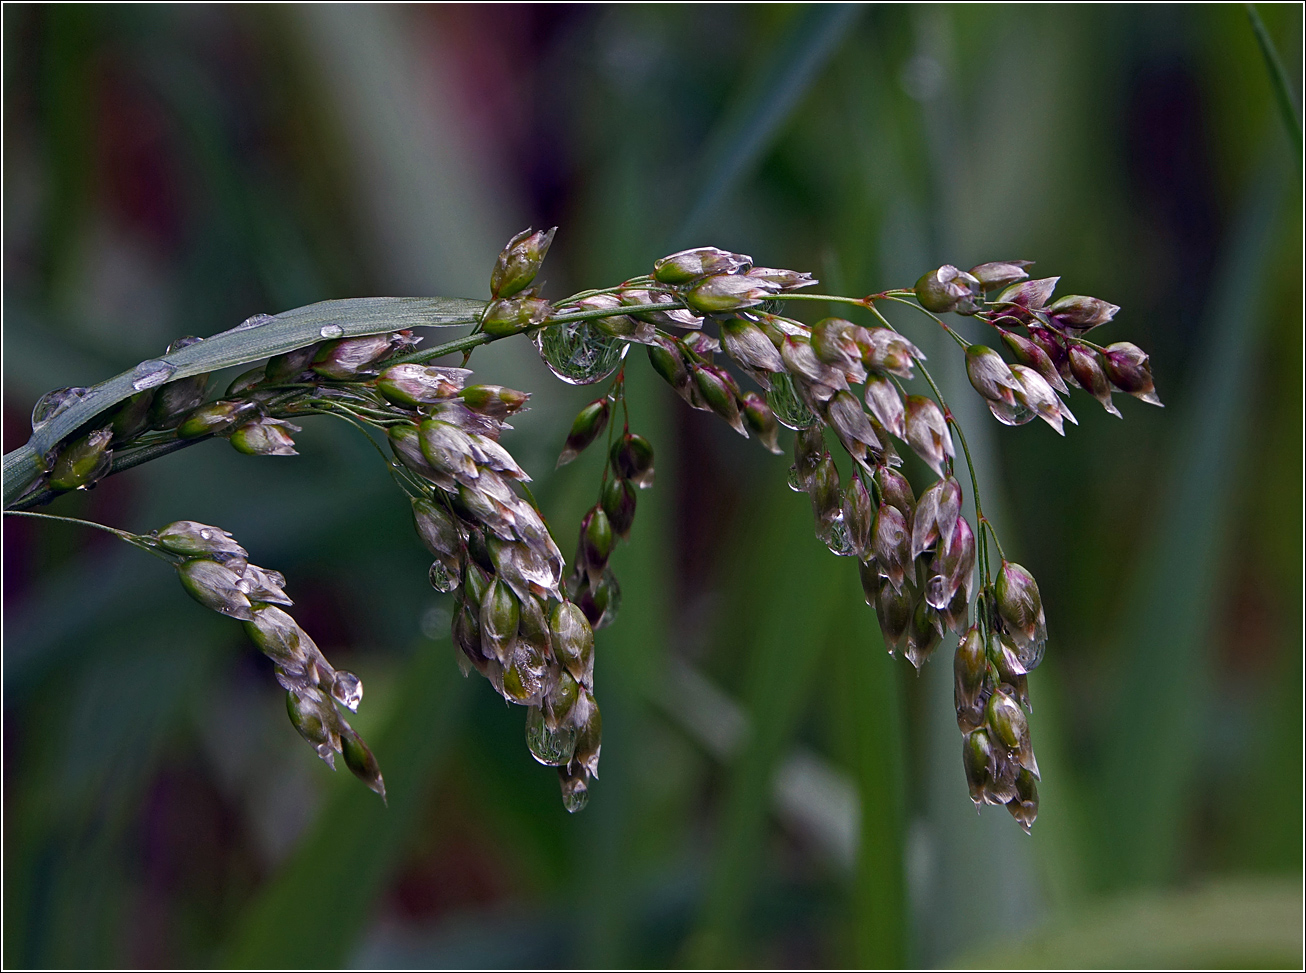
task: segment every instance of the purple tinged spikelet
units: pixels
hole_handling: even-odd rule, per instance
[[[1045,641],[1047,637],[1045,616],[1037,584],[1031,573],[1020,565],[1003,559],[994,588],[995,602],[1005,631],[1018,648],[1024,648]]]
[[[778,285],[765,280],[744,275],[725,274],[709,276],[682,289],[680,293],[685,303],[693,310],[701,314],[721,313],[751,307],[761,303],[780,291]]]
[[[720,326],[721,344],[727,354],[742,366],[755,372],[764,373],[783,371],[785,366],[779,352],[758,325],[745,319],[736,317],[722,322]]]
[[[529,228],[515,235],[499,255],[491,275],[491,292],[493,299],[510,298],[528,287],[534,280],[548,251],[557,229],[553,228],[547,231],[533,231]]]
[[[1081,336],[1094,328],[1112,320],[1120,308],[1100,299],[1079,295],[1070,295],[1059,299],[1046,309],[1047,318],[1052,327],[1071,336]]]
[[[1023,310],[1040,310],[1045,308],[1060,278],[1054,277],[1024,281],[1011,285],[1002,291],[996,299],[995,303],[1014,305]]]
[[[901,591],[906,571],[912,566],[911,541],[906,520],[896,508],[885,503],[881,503],[876,513],[871,531],[871,550],[882,574],[887,578],[896,591]]]
[[[1015,260],[1013,261],[989,262],[970,268],[969,274],[978,280],[985,292],[1001,289],[1028,279],[1027,268],[1033,265],[1033,261]]]
[[[1121,414],[1112,402],[1110,384],[1097,354],[1076,343],[1071,343],[1069,350],[1069,365],[1071,373],[1080,386],[1097,400],[1107,412],[1121,419]]]
[[[653,277],[660,283],[672,285],[686,284],[702,276],[716,274],[736,274],[748,271],[752,266],[752,258],[746,255],[734,253],[713,247],[705,247],[686,250],[658,259],[654,264]]]
[[[965,733],[983,726],[985,710],[984,688],[987,671],[985,647],[977,626],[972,626],[960,639],[954,655],[954,702],[959,728]]]
[[[1141,348],[1129,342],[1117,342],[1105,347],[1101,357],[1101,364],[1108,380],[1120,390],[1158,407],[1163,405],[1155,391],[1149,357]]]
[[[764,398],[756,393],[750,392],[744,395],[741,401],[741,411],[745,423],[766,449],[777,456],[783,452],[778,443],[779,424],[770,406]]]
[[[1074,424],[1078,422],[1068,408],[1056,394],[1052,387],[1038,371],[1027,366],[1016,364],[1011,366],[1012,373],[1019,383],[1016,398],[1019,404],[1045,421],[1060,435],[1065,435],[1063,421],[1068,420]]]
[[[1057,391],[1064,394],[1068,389],[1058,369],[1057,365],[1044,349],[1033,341],[1014,332],[1000,329],[1002,340],[1020,364],[1033,368]]]
[[[693,378],[702,397],[712,411],[727,421],[732,428],[747,439],[748,435],[739,411],[739,393],[732,378],[724,370],[711,365],[693,365],[692,370]]]
[[[870,413],[885,430],[901,440],[906,439],[905,416],[905,407],[902,396],[896,386],[886,377],[873,375],[867,378],[865,388],[865,403]]]
[[[985,399],[989,401],[1012,403],[1015,392],[1020,386],[1007,364],[997,352],[987,346],[972,344],[966,350],[965,355],[968,378],[974,389]]]
[[[981,281],[974,276],[951,265],[945,265],[922,276],[915,285],[915,296],[922,307],[935,314],[957,311],[961,313],[973,313],[978,308],[975,300],[981,293]]]
[[[923,396],[911,395],[906,398],[906,440],[919,457],[929,465],[938,475],[942,475],[945,458],[950,458],[955,455],[953,445],[944,414],[933,400]]]

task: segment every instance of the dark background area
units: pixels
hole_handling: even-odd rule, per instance
[[[605,724],[602,776],[584,813],[570,817],[522,742],[522,718],[479,681],[459,679],[448,631],[450,601],[426,585],[427,560],[382,464],[348,428],[308,422],[295,459],[249,459],[214,442],[142,467],[51,505],[54,511],[144,532],[181,517],[221,525],[288,578],[298,617],[333,663],[360,673],[368,693],[354,725],[372,742],[391,789],[391,807],[315,759],[287,723],[270,667],[235,626],[190,602],[165,567],[93,531],[7,518],[4,525],[4,960],[7,966],[489,966],[1300,965],[1302,844],[1302,281],[1300,173],[1243,6],[6,6],[4,12],[4,449],[26,441],[31,406],[47,388],[94,383],[159,354],[170,340],[328,298],[387,294],[486,297],[495,254],[518,228],[559,225],[544,273],[549,298],[643,274],[666,251],[708,243],[816,274],[832,293],[908,286],[932,266],[1017,258],[1124,308],[1098,341],[1132,340],[1151,353],[1163,411],[1117,395],[1123,423],[1076,394],[1077,429],[1002,428],[981,409],[951,348],[909,317],[899,321],[927,351],[968,434],[1006,550],[1039,578],[1051,636],[1046,663],[1030,678],[1044,803],[1030,838],[999,808],[975,816],[961,772],[947,643],[920,677],[886,656],[852,566],[813,539],[808,501],[784,488],[786,461],[683,405],[631,354],[631,424],[655,443],[659,474],[615,563],[625,594],[621,618],[598,636],[597,689]],[[506,444],[528,470],[564,551],[598,487],[597,456],[552,472],[571,417],[594,393],[555,382],[525,340],[477,350],[477,377],[535,393]],[[1301,7],[1259,5],[1293,80],[1301,71]]]

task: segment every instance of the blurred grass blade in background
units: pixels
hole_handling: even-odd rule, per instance
[[[337,968],[346,965],[350,952],[372,918],[373,903],[393,872],[439,778],[437,769],[457,738],[456,730],[469,688],[452,667],[447,643],[425,643],[404,672],[391,720],[375,741],[375,751],[384,763],[388,792],[388,806],[340,774],[331,799],[279,873],[249,902],[239,923],[215,960],[216,966],[235,968]]]
[[[1265,62],[1266,69],[1282,122],[1294,150],[1299,172],[1303,162],[1303,131],[1300,110],[1281,60],[1262,19],[1253,3],[1244,3],[1247,14]]]
[[[1190,780],[1201,775],[1210,741],[1211,710],[1221,706],[1219,687],[1212,684],[1212,659],[1221,558],[1229,545],[1231,494],[1242,459],[1242,451],[1266,312],[1260,298],[1266,291],[1263,278],[1274,245],[1284,190],[1276,172],[1257,169],[1214,280],[1202,328],[1204,339],[1185,402],[1174,410],[1182,422],[1173,438],[1172,464],[1154,539],[1145,552],[1123,617],[1120,656],[1122,686],[1113,719],[1108,719],[1108,748],[1096,792],[1112,834],[1096,859],[1106,871],[1099,878],[1107,886],[1169,881],[1176,877],[1183,835],[1173,822],[1182,819]]]
[[[812,4],[792,16],[799,21],[788,32],[779,49],[758,58],[759,63],[769,66],[739,98],[734,107],[718,121],[708,141],[698,171],[698,196],[672,239],[670,250],[700,244],[699,236],[709,229],[709,219],[727,194],[759,162],[786,123],[862,11],[863,3],[841,4]]]

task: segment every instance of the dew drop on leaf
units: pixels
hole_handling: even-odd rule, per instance
[[[274,320],[272,315],[265,313],[258,313],[249,317],[239,324],[232,328],[228,329],[224,334],[229,334],[253,329],[265,326]]]
[[[550,730],[545,723],[543,712],[539,706],[533,706],[528,709],[526,721],[526,740],[533,757],[540,763],[547,766],[561,766],[567,764],[574,752],[576,739],[576,730],[570,727],[557,730]]]
[[[771,387],[767,395],[768,402],[778,422],[792,430],[801,430],[816,424],[817,418],[798,397],[793,387],[792,380],[787,374],[777,373],[770,376]]]
[[[344,330],[339,324],[326,324],[320,330],[320,335],[324,338],[335,338],[341,336]]]
[[[603,333],[588,322],[582,321],[552,325],[536,332],[535,341],[541,357],[554,375],[563,381],[575,385],[589,385],[605,379],[615,371],[629,350],[629,344]]]
[[[132,386],[137,391],[155,387],[166,383],[176,371],[175,366],[162,359],[144,361],[137,365],[134,371]]]
[[[38,400],[33,409],[31,419],[33,432],[37,432],[57,416],[78,402],[88,389],[80,387],[66,387],[47,392]]]

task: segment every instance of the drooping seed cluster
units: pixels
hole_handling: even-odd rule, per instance
[[[1110,396],[1112,387],[1158,405],[1146,354],[1125,341],[1100,349],[1083,335],[1112,318],[1119,308],[1095,298],[1072,296],[1049,303],[1058,278],[1028,280],[1027,261],[988,263],[964,272],[948,265],[922,277],[913,291],[888,291],[854,301],[873,312],[884,326],[863,327],[841,318],[827,318],[809,326],[774,312],[788,291],[816,283],[805,273],[753,269],[751,257],[705,247],[658,260],[651,275],[666,300],[686,304],[679,317],[657,322],[696,330],[688,337],[636,332],[625,337],[645,343],[654,368],[690,406],[718,414],[743,436],[751,430],[768,449],[778,453],[777,426],[797,431],[789,485],[811,497],[817,536],[836,554],[857,557],[866,601],[874,607],[888,648],[920,668],[950,630],[960,636],[955,662],[959,724],[966,735],[965,767],[976,802],[1005,804],[1027,830],[1037,814],[1037,768],[1029,738],[1027,674],[1042,658],[1046,635],[1037,587],[1027,570],[1004,559],[995,581],[990,574],[986,533],[993,534],[975,498],[978,532],[962,512],[962,490],[954,474],[953,419],[941,402],[906,390],[925,356],[878,312],[875,301],[913,297],[932,316],[949,311],[977,317],[996,328],[1017,361],[1009,366],[998,352],[949,332],[965,349],[968,376],[999,422],[1016,426],[1040,417],[1064,435],[1064,420],[1076,421],[1058,394],[1078,384],[1118,416]],[[905,443],[939,477],[916,498],[894,443]],[[831,430],[854,465],[845,485],[826,445],[824,430]],[[721,351],[766,393],[742,392],[734,377],[713,359]],[[701,332],[704,319],[716,323],[719,338]],[[976,566],[983,576],[975,598]]]
[[[202,606],[241,621],[254,644],[274,662],[277,681],[287,693],[287,707],[291,723],[333,770],[335,754],[341,754],[350,771],[384,799],[385,787],[376,758],[340,712],[340,706],[355,713],[364,693],[362,683],[355,674],[332,668],[306,631],[281,607],[294,605],[284,591],[285,576],[249,563],[247,551],[224,530],[192,521],[177,521],[136,540],[171,557],[184,589]]]
[[[919,304],[932,314],[951,312],[976,317],[994,327],[1016,361],[1009,365],[994,349],[974,343],[966,349],[967,370],[971,383],[1000,422],[1017,426],[1040,417],[1064,436],[1064,421],[1077,422],[1057,393],[1067,394],[1071,387],[1079,387],[1094,397],[1108,413],[1121,417],[1111,398],[1113,388],[1158,406],[1162,404],[1155,391],[1148,355],[1131,342],[1117,342],[1102,348],[1087,340],[1084,335],[1113,319],[1120,307],[1097,298],[1073,294],[1051,302],[1059,278],[1028,279],[1029,260],[981,264],[968,272],[946,265],[921,277],[914,290]],[[996,291],[996,298],[986,301],[986,296]],[[1025,336],[1012,329],[1025,329]]]
[[[396,365],[381,376],[378,386],[387,397],[419,407],[413,420],[394,424],[389,429],[390,448],[402,466],[420,482],[423,492],[411,500],[417,533],[435,558],[429,577],[436,590],[456,593],[452,633],[465,665],[481,673],[508,702],[527,707],[527,743],[536,761],[559,768],[565,806],[574,812],[585,805],[589,779],[597,775],[602,722],[593,694],[593,634],[585,613],[562,592],[564,561],[539,512],[512,485],[530,479],[498,441],[505,418],[521,409],[528,396],[497,386],[464,386],[467,369]]]
[[[1020,565],[1003,560],[995,585],[983,592],[978,607],[979,623],[971,627],[960,640],[954,656],[954,698],[959,728],[963,734],[963,762],[970,794],[977,807],[982,803],[1004,805],[1028,833],[1037,815],[1039,770],[1033,751],[1026,712],[1030,707],[1026,674],[1042,661],[1047,635],[1041,598],[1034,577]]]

